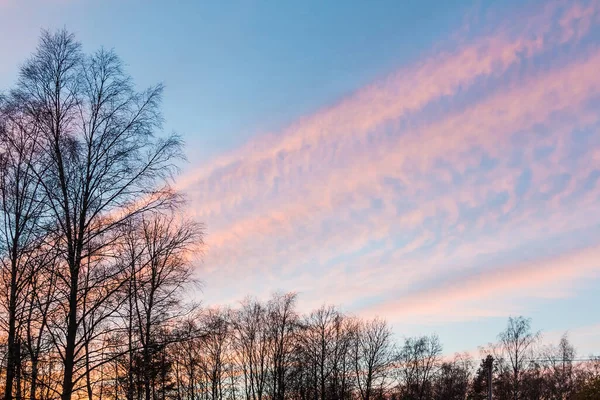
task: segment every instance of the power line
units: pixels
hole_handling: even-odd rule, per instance
[[[566,362],[573,362],[594,361],[600,361],[600,356],[593,356],[593,355],[588,358],[565,359],[559,359],[539,358],[534,358],[524,359],[527,361],[545,361]]]

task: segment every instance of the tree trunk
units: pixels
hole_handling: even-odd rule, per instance
[[[31,375],[30,396],[30,400],[35,400],[37,399],[36,395],[38,374],[38,361],[37,356],[33,357],[32,356],[31,365]]]
[[[71,400],[73,388],[73,375],[75,351],[77,331],[77,305],[78,283],[78,268],[71,268],[71,283],[69,299],[69,307],[67,333],[64,363],[64,370],[61,400]]]
[[[16,387],[15,400],[21,400],[22,396],[22,375],[21,350],[21,344],[19,340],[17,340],[15,346],[16,350],[15,355],[16,355],[15,362],[15,379]]]
[[[19,238],[17,235],[13,240],[11,252],[11,270],[10,295],[8,311],[9,327],[7,349],[7,364],[5,390],[5,400],[12,400],[13,396],[13,385],[15,373],[15,365],[20,362],[17,356],[18,350],[16,344],[16,326],[17,278],[18,269],[17,262],[17,245]]]
[[[14,275],[11,279],[11,291],[9,305],[9,327],[7,349],[7,360],[5,390],[5,400],[12,400],[13,387],[16,359],[15,349],[16,329],[16,323],[15,319],[16,315],[16,304],[15,293]]]

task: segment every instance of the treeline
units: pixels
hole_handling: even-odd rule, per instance
[[[397,340],[384,320],[362,320],[325,306],[304,316],[297,310],[295,294],[277,294],[266,302],[248,299],[235,308],[203,309],[185,299],[194,287],[193,262],[202,245],[203,225],[185,217],[181,209],[184,199],[168,185],[182,156],[182,143],[176,135],[155,136],[161,129],[161,85],[138,91],[115,53],[102,49],[88,55],[69,32],[43,33],[35,54],[22,65],[15,87],[0,96],[0,333],[4,400],[97,399],[155,400],[246,399],[486,399],[490,368],[495,399],[598,399],[600,364],[596,359],[580,363],[566,337],[555,347],[540,347],[525,318],[510,319],[496,346],[489,346],[484,353],[493,356],[479,364],[466,354],[444,359],[440,340],[434,335]]]
[[[185,323],[185,332],[199,332],[199,336],[176,343],[155,368],[164,373],[164,395],[180,399],[325,399],[469,400],[488,399],[489,375],[494,399],[597,399],[600,394],[600,359],[588,358],[584,361],[578,358],[566,335],[555,345],[542,345],[539,334],[531,331],[529,320],[522,317],[509,318],[506,329],[498,335],[498,341],[479,350],[484,359],[478,360],[465,353],[445,358],[441,342],[435,334],[398,339],[384,320],[377,318],[366,320],[347,315],[329,305],[303,315],[296,310],[296,294],[274,294],[269,301],[262,302],[248,297],[237,308],[217,308],[201,310],[193,319]]]

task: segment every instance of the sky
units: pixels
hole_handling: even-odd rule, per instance
[[[11,33],[0,35],[0,88],[7,88],[15,82],[19,66],[35,48],[41,28],[72,30],[86,49],[115,48],[140,88],[161,82],[167,86],[164,101],[165,131],[183,135],[187,160],[174,185],[189,197],[184,211],[206,225],[205,251],[196,268],[203,289],[194,295],[208,305],[234,304],[250,294],[264,300],[277,291],[297,291],[301,311],[331,303],[356,316],[386,318],[398,337],[437,332],[448,353],[471,350],[495,340],[509,316],[531,316],[534,330],[543,330],[546,342],[556,341],[566,330],[582,355],[600,354],[600,151],[600,0],[538,1],[433,0],[296,2],[233,0],[225,2],[113,0],[0,0],[0,30]]]

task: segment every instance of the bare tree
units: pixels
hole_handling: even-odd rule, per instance
[[[406,397],[421,400],[432,398],[433,381],[433,377],[440,365],[442,353],[442,346],[437,335],[406,338],[398,356],[399,379],[402,385],[402,391]]]
[[[200,312],[193,313],[179,323],[178,329],[187,339],[174,344],[173,348],[175,355],[175,362],[174,366],[177,379],[177,398],[195,399],[199,397],[198,390],[198,386],[201,385],[201,367],[202,363],[201,356],[201,352],[203,348],[202,341],[202,336],[197,334],[204,328],[202,326],[204,321],[200,318]],[[131,363],[128,370],[132,370]],[[129,374],[131,380],[133,376]]]
[[[304,323],[304,327],[301,338],[303,349],[307,355],[309,360],[312,365],[311,369],[314,376],[313,382],[314,386],[313,390],[315,398],[325,399],[327,395],[327,383],[329,378],[333,372],[334,363],[332,361],[334,357],[335,337],[337,327],[341,324],[342,316],[334,307],[327,307],[323,306],[310,314],[306,319]]]
[[[531,331],[531,320],[521,317],[509,317],[507,328],[499,336],[500,343],[502,347],[502,351],[509,363],[511,371],[512,389],[512,398],[515,400],[521,399],[521,387],[522,373],[531,357],[533,346],[538,340],[540,335]]]
[[[40,195],[40,184],[34,169],[40,158],[40,148],[37,125],[33,119],[29,117],[21,105],[11,95],[0,100],[0,204],[3,222],[0,226],[0,243],[3,281],[6,285],[6,306],[8,328],[7,347],[7,365],[5,387],[5,399],[12,400],[15,369],[21,361],[17,356],[20,341],[18,333],[19,325],[24,322],[17,320],[24,314],[24,294],[40,263],[33,260],[41,254],[37,251],[43,242],[44,231],[40,228],[44,210],[44,205]]]
[[[112,51],[100,50],[91,55],[84,55],[79,44],[66,30],[53,33],[43,32],[39,46],[33,57],[24,64],[17,87],[13,95],[27,110],[29,118],[35,120],[43,150],[43,161],[34,169],[54,221],[54,243],[61,251],[66,267],[60,278],[66,289],[65,328],[56,332],[56,339],[63,365],[62,400],[71,400],[74,384],[74,372],[81,335],[81,293],[85,292],[83,272],[85,260],[93,259],[114,240],[113,232],[120,224],[146,210],[161,206],[175,198],[165,187],[165,181],[174,169],[173,160],[180,156],[180,140],[173,136],[161,141],[154,138],[153,132],[160,127],[161,118],[159,109],[162,86],[156,86],[140,93],[136,92],[129,76],[124,73],[122,63]],[[88,309],[96,309],[114,293],[109,291],[88,305]]]
[[[369,400],[373,398],[374,390],[377,387],[383,387],[387,384],[387,379],[390,375],[394,354],[393,355],[392,333],[385,321],[377,318],[370,321],[362,321],[358,323],[357,330],[353,342],[353,362],[357,385],[361,400]]]
[[[292,360],[292,354],[295,349],[296,334],[299,322],[295,307],[297,297],[295,293],[288,293],[286,294],[275,294],[267,305],[267,328],[271,337],[270,363],[273,369],[272,374],[272,398],[276,400],[284,400],[286,396],[287,382]]]
[[[473,368],[471,357],[467,355],[457,354],[452,361],[447,361],[442,363],[438,372],[434,379],[434,399],[439,400],[464,400],[467,396],[468,391],[471,378],[471,372]]]
[[[574,362],[576,355],[575,349],[569,341],[567,334],[564,334],[560,340],[558,346],[551,345],[543,349],[540,356],[543,360],[545,369],[544,373],[547,393],[553,399],[564,399],[569,397],[574,390],[576,373]]]
[[[143,380],[145,400],[150,400],[152,393],[152,384],[157,372],[155,368],[164,365],[158,357],[163,356],[164,347],[171,341],[165,331],[169,323],[191,311],[182,307],[181,296],[186,286],[191,280],[191,252],[202,242],[202,226],[192,221],[178,221],[174,216],[157,213],[146,213],[140,217],[138,222],[129,225],[129,230],[125,236],[123,256],[132,255],[133,259],[125,259],[127,264],[132,266],[131,285],[131,303],[133,316],[127,316],[134,328],[128,331],[135,333],[141,357],[141,363],[137,369]],[[130,345],[129,353],[134,348]]]
[[[242,303],[241,308],[234,314],[233,321],[234,335],[233,337],[237,355],[238,362],[244,377],[244,384],[246,399],[261,400],[266,396],[269,372],[269,337],[266,326],[266,310],[265,306],[256,300],[247,297]]]
[[[24,307],[23,312],[22,340],[25,353],[29,360],[29,378],[30,382],[29,393],[30,400],[37,400],[38,378],[40,371],[40,364],[52,356],[52,342],[47,330],[48,320],[53,318],[52,313],[56,297],[56,278],[55,269],[58,256],[53,246],[43,245],[36,250],[36,257],[30,259],[31,268],[32,272],[29,277],[29,282],[23,296]]]
[[[580,369],[576,387],[572,396],[572,400],[596,400],[600,391],[600,357],[591,357],[590,361]]]
[[[205,331],[202,342],[199,344],[204,348],[201,366],[209,386],[210,390],[210,398],[213,400],[222,400],[224,395],[224,390],[226,375],[227,351],[229,350],[231,325],[230,319],[227,311],[211,309],[205,314],[203,326]]]

